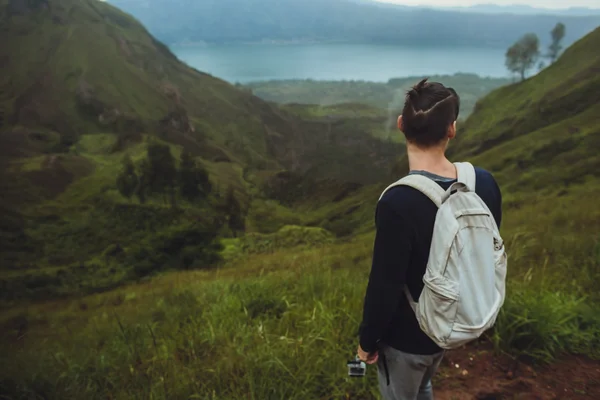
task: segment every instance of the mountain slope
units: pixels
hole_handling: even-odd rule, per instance
[[[82,133],[107,132],[129,133],[156,132],[166,125],[178,125],[179,131],[187,134],[197,145],[207,140],[219,145],[228,139],[239,139],[241,126],[249,147],[236,152],[244,160],[258,156],[264,160],[268,155],[262,118],[270,118],[270,127],[275,130],[289,129],[287,124],[274,109],[221,81],[196,71],[180,63],[165,46],[156,41],[132,18],[104,3],[96,1],[53,0],[18,13],[14,5],[18,0],[11,0],[8,6],[4,0],[2,6],[7,10],[4,16],[3,35],[9,46],[3,46],[0,56],[8,73],[4,75],[2,107],[6,110],[5,125],[38,128],[43,127],[59,133],[70,144]],[[222,129],[227,120],[231,120],[233,129]]]
[[[476,14],[406,7],[396,8],[382,4],[344,0],[182,0],[176,2],[168,0],[108,0],[113,4],[137,17],[160,39],[170,44],[190,42],[217,42],[306,41],[330,41],[380,43],[456,46],[455,45],[508,47],[525,32],[533,32],[539,35],[543,43],[549,40],[549,32],[557,22],[562,21],[567,27],[566,45],[570,44],[593,29],[600,21],[600,15],[581,17],[546,15]]]
[[[569,48],[555,64],[526,81],[498,89],[481,100],[458,133],[456,142],[451,145],[449,156],[454,160],[468,160],[493,172],[501,187],[503,195],[503,234],[508,244],[511,277],[531,285],[551,284],[565,291],[598,300],[598,283],[600,279],[600,248],[598,236],[600,229],[600,209],[597,204],[600,193],[600,75],[600,27]]]
[[[285,112],[234,86],[184,65],[163,45],[152,37],[137,21],[106,3],[93,0],[74,1],[70,0],[1,0],[2,36],[8,45],[0,47],[0,59],[6,74],[2,76],[0,106],[4,112],[2,141],[21,144],[9,146],[14,155],[37,154],[41,148],[46,151],[65,151],[83,134],[110,132],[120,134],[118,146],[130,141],[139,141],[141,133],[158,134],[167,141],[180,145],[209,161],[230,161],[244,166],[271,170],[288,169],[302,172],[311,168],[312,153],[323,151],[322,132],[330,130],[330,123],[306,124],[293,115]],[[378,143],[361,132],[350,132],[349,136],[364,137],[362,145],[378,147]],[[15,127],[39,131],[37,138],[14,132]],[[360,150],[360,145],[348,144],[350,154]],[[329,143],[344,148],[344,142]]]
[[[389,175],[391,162],[400,154],[400,145],[381,140],[369,132],[384,128],[386,115],[343,117],[336,115],[309,115],[303,118],[221,80],[195,70],[182,63],[133,18],[106,3],[95,0],[0,0],[0,63],[5,73],[0,76],[0,246],[8,251],[0,253],[0,289],[6,297],[45,296],[108,288],[186,260],[203,249],[214,249],[203,241],[249,232],[271,233],[286,225],[320,225],[324,219],[317,212],[300,215],[285,205],[324,187],[334,196]],[[126,154],[141,177],[151,143],[168,146],[177,168],[184,148],[207,172],[213,190],[197,201],[187,201],[177,192],[167,201],[165,192],[143,200],[121,196],[115,184]],[[242,221],[233,229],[234,210]],[[197,260],[195,267],[210,264],[209,259]],[[346,202],[338,202],[339,213],[346,212]],[[349,233],[347,228],[332,229],[336,234]]]
[[[588,177],[595,179],[599,178],[600,157],[596,154],[600,144],[600,53],[596,52],[600,45],[600,28],[597,29],[567,49],[555,64],[525,82],[506,86],[496,90],[477,103],[475,113],[467,120],[459,137],[451,152],[455,157],[470,156],[483,161],[498,173],[508,191],[527,192],[547,185],[557,190],[569,185],[582,182]]]

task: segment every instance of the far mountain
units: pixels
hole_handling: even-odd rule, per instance
[[[534,7],[529,5],[519,4],[502,5],[490,3],[483,3],[470,6],[409,6],[395,3],[390,0],[350,0],[357,3],[364,4],[375,4],[381,7],[406,10],[413,9],[432,9],[458,12],[481,13],[501,14],[502,13],[528,15],[543,15],[566,16],[585,16],[600,15],[600,8],[579,7],[557,8]]]
[[[457,11],[477,13],[487,13],[498,14],[503,13],[529,15],[541,15],[574,16],[583,16],[600,15],[600,8],[573,7],[557,9],[533,7],[528,5],[508,5],[486,4],[481,4],[468,7],[437,7],[435,8],[453,11]]]
[[[381,43],[411,45],[481,46],[507,47],[527,32],[535,32],[543,42],[549,41],[549,33],[558,21],[566,24],[565,46],[570,44],[600,25],[600,15],[581,17],[549,15],[475,14],[462,12],[390,6],[384,3],[344,0],[182,0],[176,2],[169,0],[109,0],[115,5],[139,19],[161,40],[170,45],[184,43],[240,43],[306,41],[368,43]]]

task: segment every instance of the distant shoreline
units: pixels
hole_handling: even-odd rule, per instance
[[[364,45],[415,48],[415,43],[385,41],[335,40],[322,40],[298,39],[294,40],[272,39],[264,39],[260,41],[186,41],[171,42],[163,41],[169,48],[190,48],[240,46],[291,46],[314,45],[346,45],[350,46],[357,45]],[[433,43],[425,43],[417,46],[424,48],[456,48],[505,49],[505,46],[496,43],[482,44],[471,44],[467,43],[450,45]]]
[[[345,41],[327,40],[310,40],[306,39],[292,40],[285,40],[271,39],[273,40],[252,41],[248,42],[244,41],[218,42],[203,41],[187,42],[186,41],[180,42],[168,43],[168,47],[198,47],[221,46],[227,46],[246,45],[250,46],[271,45],[311,45],[334,44],[347,44],[351,45],[357,43]]]
[[[433,81],[439,81],[456,89],[461,97],[461,115],[459,119],[463,119],[472,113],[477,101],[491,91],[505,85],[510,84],[511,80],[506,78],[483,78],[474,73],[456,73],[450,74],[414,75],[390,79],[386,82],[339,80],[293,79],[279,80],[272,80],[242,83],[235,83],[238,87],[251,92],[264,100],[286,105],[296,104],[300,105],[329,107],[338,105],[361,104],[375,109],[361,109],[361,112],[371,115],[377,114],[376,109],[386,112],[392,115],[401,109],[406,91],[411,86],[426,77]]]
[[[359,79],[342,79],[338,80],[324,79],[301,78],[281,79],[265,79],[253,81],[249,81],[244,83],[238,82],[237,84],[243,86],[247,86],[267,84],[297,84],[306,83],[325,84],[329,83],[336,84],[342,84],[346,83],[353,84],[372,84],[386,86],[395,82],[393,81],[403,81],[413,79],[422,79],[426,77],[432,80],[436,79],[459,78],[469,78],[481,80],[489,80],[493,81],[504,80],[508,80],[509,78],[489,76],[484,76],[476,73],[462,72],[457,72],[453,74],[436,74],[412,75],[392,77],[385,81],[379,81]]]

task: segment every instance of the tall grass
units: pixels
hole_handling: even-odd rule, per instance
[[[351,261],[341,268],[324,249],[313,254],[280,256],[288,270],[244,279],[218,279],[189,287],[183,285],[163,296],[149,296],[135,308],[135,317],[114,307],[78,321],[76,328],[69,328],[72,316],[50,322],[51,328],[41,336],[25,338],[26,348],[10,352],[15,366],[5,382],[19,382],[20,387],[48,398],[234,398],[273,399],[342,398],[350,393],[361,398],[373,398],[373,388],[367,380],[350,380],[346,375],[346,361],[354,355],[357,330],[366,268],[356,268]]]
[[[343,399],[377,399],[375,368],[369,366],[367,379],[355,380],[348,378],[345,364],[355,353],[365,285],[368,278],[371,236],[350,243],[284,251],[248,257],[227,268],[214,273],[194,272],[167,275],[144,285],[120,289],[120,301],[107,301],[109,294],[87,298],[85,307],[60,307],[64,311],[48,314],[41,308],[19,316],[31,325],[24,337],[15,341],[17,326],[4,337],[1,361],[12,368],[3,368],[4,390],[14,396],[27,393],[49,399],[195,399]],[[600,320],[590,302],[583,297],[533,285],[531,273],[523,279],[511,280],[505,306],[490,337],[498,350],[548,363],[563,351],[600,356]]]
[[[600,358],[600,316],[597,312],[598,306],[577,295],[553,290],[549,288],[537,290],[525,282],[513,282],[507,293],[507,300],[499,316],[491,336],[492,341],[497,349],[519,358],[545,363],[553,362],[555,357],[564,353],[583,354],[595,358]]]

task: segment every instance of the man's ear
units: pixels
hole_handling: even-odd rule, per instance
[[[398,118],[397,122],[397,126],[399,130],[403,132],[403,121],[402,116],[401,114]]]
[[[448,138],[450,139],[454,139],[456,136],[456,129],[457,123],[455,120],[450,126],[448,129]]]

